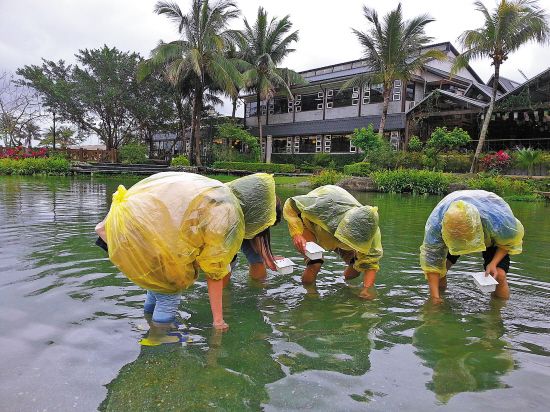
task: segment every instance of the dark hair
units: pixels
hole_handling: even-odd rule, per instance
[[[276,225],[281,222],[282,216],[282,204],[280,199],[277,195],[276,200],[276,219],[274,225]]]

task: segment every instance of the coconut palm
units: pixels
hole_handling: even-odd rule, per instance
[[[234,2],[226,0],[220,0],[212,4],[207,0],[193,0],[191,10],[185,15],[176,3],[161,1],[155,5],[155,13],[166,16],[177,25],[181,39],[167,43],[162,42],[153,50],[151,58],[143,65],[140,74],[142,77],[155,68],[162,67],[165,71],[166,77],[174,87],[182,87],[182,83],[189,85],[189,94],[192,99],[193,112],[192,117],[192,130],[191,161],[196,165],[201,165],[200,154],[200,135],[201,115],[205,101],[205,97],[210,100],[215,100],[213,94],[220,92],[224,92],[230,95],[236,95],[241,81],[240,74],[231,60],[225,57],[224,53],[229,37],[228,22],[240,14]]]
[[[395,80],[400,80],[405,84],[429,61],[434,59],[443,60],[447,57],[442,51],[434,49],[422,49],[433,39],[425,34],[425,26],[435,20],[426,14],[415,17],[410,20],[404,20],[400,3],[397,8],[391,11],[380,21],[378,14],[375,10],[364,6],[363,13],[367,21],[367,28],[364,32],[354,29],[353,31],[362,46],[366,65],[370,69],[368,73],[358,75],[347,81],[341,86],[340,90],[352,87],[361,87],[368,84],[383,84],[383,108],[380,122],[379,133],[383,135],[392,88]]]
[[[533,177],[533,169],[535,165],[541,163],[542,159],[542,151],[534,150],[530,147],[526,149],[525,148],[520,150],[516,152],[515,156],[517,164],[521,167],[527,168],[529,177]]]
[[[266,11],[259,6],[255,23],[251,26],[245,17],[244,22],[244,30],[235,32],[234,37],[239,47],[242,59],[246,62],[243,66],[243,79],[245,87],[256,94],[257,115],[260,143],[263,137],[262,132],[260,102],[269,101],[275,94],[276,90],[280,90],[292,99],[291,85],[306,84],[305,80],[297,73],[287,68],[278,67],[285,57],[296,49],[290,48],[291,44],[298,41],[298,31],[291,32],[292,24],[288,15],[280,19],[274,17],[269,20]]]
[[[484,58],[489,58],[494,69],[491,99],[485,115],[476,150],[471,167],[471,173],[476,171],[480,154],[483,147],[494,107],[499,80],[500,67],[507,59],[509,54],[517,50],[524,44],[530,41],[535,41],[542,44],[548,41],[550,33],[545,12],[538,5],[537,0],[501,0],[493,11],[489,11],[481,1],[475,1],[475,9],[484,15],[484,26],[471,30],[467,30],[458,38],[465,51],[454,60],[453,69],[455,73],[461,68],[466,67],[471,59]]]

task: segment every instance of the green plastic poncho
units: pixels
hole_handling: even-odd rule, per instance
[[[245,239],[251,239],[275,223],[276,217],[276,203],[275,184],[273,176],[265,173],[257,173],[252,175],[246,176],[227,183],[227,185],[238,200],[244,215],[245,225]]]
[[[379,219],[376,207],[362,205],[350,194],[343,188],[332,185],[326,185],[318,188],[305,195],[297,196],[288,199],[285,203],[283,210],[284,217],[288,224],[289,230],[291,236],[302,234],[305,227],[314,234],[319,245],[328,250],[334,250],[338,248],[345,250],[352,250],[358,252],[354,268],[360,271],[371,269],[379,269],[379,261],[383,254],[380,230],[378,224]]]
[[[446,259],[448,252],[452,255],[459,255],[484,251],[487,247],[496,246],[507,250],[510,255],[522,253],[522,241],[524,233],[524,229],[520,221],[516,219],[507,203],[501,198],[493,193],[481,190],[465,190],[453,192],[440,201],[430,215],[426,224],[424,242],[420,249],[420,263],[424,273],[437,273],[444,277],[446,273]]]
[[[269,226],[266,213],[250,216],[253,209],[248,201],[242,206],[229,187],[215,180],[189,173],[167,172],[155,174],[139,182],[127,190],[121,185],[114,195],[110,211],[105,221],[105,228],[110,259],[129,279],[143,288],[163,293],[176,293],[192,285],[197,277],[199,267],[210,278],[217,280],[226,276],[230,272],[229,264],[239,249],[245,235],[245,223],[258,227]],[[262,190],[260,195],[252,198],[258,206],[266,209],[271,195]],[[264,182],[267,178],[261,175],[253,181]],[[243,207],[247,211],[248,217],[243,216]]]

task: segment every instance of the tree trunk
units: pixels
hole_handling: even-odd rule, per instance
[[[259,134],[259,138],[260,150],[262,145],[263,137],[263,132],[261,120],[260,98],[260,94],[258,92],[257,97],[257,118]],[[265,162],[265,153],[264,151],[264,156],[260,159]]]
[[[387,114],[388,110],[390,93],[391,89],[385,85],[384,84],[383,99],[383,109],[378,132],[383,138],[385,126]]]
[[[183,109],[182,96],[178,95],[175,101],[178,114],[180,132],[181,134],[181,149],[182,153],[180,153],[180,154],[184,153],[186,148],[185,135],[185,122]]]
[[[52,140],[53,150],[54,152],[56,149],[56,114],[54,110],[53,115],[53,136]]]
[[[499,79],[500,63],[494,61],[495,69],[493,84],[493,89],[491,97],[491,100],[486,113],[480,134],[478,143],[471,166],[470,173],[474,173],[478,171],[478,165],[479,157],[483,148],[483,147],[487,133],[495,103]]]
[[[197,88],[195,92],[195,101],[193,109],[195,117],[194,124],[194,143],[193,141],[194,149],[194,165],[198,166],[202,166],[201,159],[201,139],[200,130],[201,122],[202,100],[203,95],[202,92],[202,88]]]
[[[232,100],[232,119],[235,120],[237,104],[237,97],[234,97]]]

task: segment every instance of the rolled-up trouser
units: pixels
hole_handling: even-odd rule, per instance
[[[181,298],[181,294],[178,293],[174,294],[165,294],[147,290],[146,299],[144,305],[144,312],[148,314],[152,314],[152,321],[159,323],[170,323],[174,321]]]
[[[491,246],[486,249],[482,254],[484,261],[484,269],[491,262],[495,255],[498,248],[495,246]],[[507,253],[500,262],[496,266],[502,269],[507,273],[508,273],[510,265],[510,258]],[[452,255],[448,253],[447,258],[453,265],[459,260],[460,255]]]

